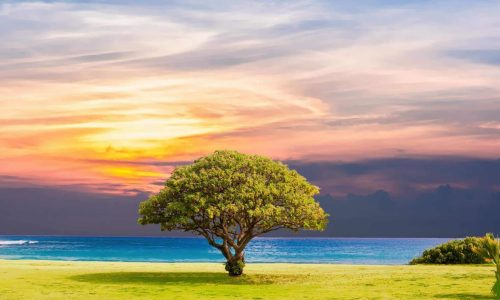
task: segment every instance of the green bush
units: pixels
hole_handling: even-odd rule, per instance
[[[478,246],[481,238],[473,237],[466,237],[465,239],[459,240],[455,240],[447,242],[430,249],[425,250],[421,256],[410,261],[410,264],[481,264],[485,263],[484,259],[479,254],[475,253],[473,249]]]

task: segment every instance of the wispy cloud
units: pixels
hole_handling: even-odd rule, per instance
[[[132,162],[187,161],[218,148],[231,148],[270,155],[276,158],[346,160],[404,155],[461,155],[487,157],[499,157],[500,67],[497,54],[500,47],[500,4],[489,1],[462,2],[410,1],[361,1],[347,4],[341,1],[260,2],[252,1],[153,1],[61,1],[57,2],[5,1],[0,4],[0,126],[0,149],[3,155],[0,175],[27,177],[44,181],[93,184],[101,182],[149,187],[149,182],[167,176],[172,169]],[[48,177],[33,174],[51,172]]]

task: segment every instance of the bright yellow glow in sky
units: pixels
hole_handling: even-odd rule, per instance
[[[157,182],[165,179],[178,161],[188,161],[217,149],[231,149],[269,155],[277,159],[320,160],[355,160],[379,157],[437,155],[500,157],[500,69],[494,55],[497,18],[491,11],[500,8],[498,4],[477,5],[474,10],[457,8],[457,13],[448,11],[446,24],[432,12],[444,9],[437,4],[426,3],[395,7],[361,5],[358,11],[318,0],[299,4],[242,2],[229,5],[205,4],[204,8],[174,3],[167,8],[143,1],[133,4],[11,2],[0,4],[0,149],[0,176],[30,184],[81,186],[88,188],[116,185],[112,192],[140,189],[150,191],[158,188]]]

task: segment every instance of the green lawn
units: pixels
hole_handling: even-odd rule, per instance
[[[225,274],[222,264],[152,263],[68,262],[0,260],[0,299],[129,299],[133,298],[156,299],[221,299],[225,298],[244,299],[431,299],[490,299],[489,290],[495,280],[490,266],[371,266],[336,265],[274,264],[248,264],[245,275],[239,278],[230,278]]]

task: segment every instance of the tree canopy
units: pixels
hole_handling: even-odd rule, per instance
[[[226,267],[230,275],[241,275],[244,264],[244,249],[253,238],[278,229],[289,229],[295,231],[302,229],[311,230],[322,230],[327,226],[328,216],[314,199],[315,195],[319,193],[319,188],[311,184],[295,170],[291,170],[284,164],[262,156],[242,154],[235,151],[217,151],[210,155],[199,159],[192,164],[176,168],[160,192],[141,203],[139,210],[140,217],[138,221],[142,224],[160,224],[162,230],[178,230],[192,232],[205,237],[210,245],[220,250],[227,260]]]

